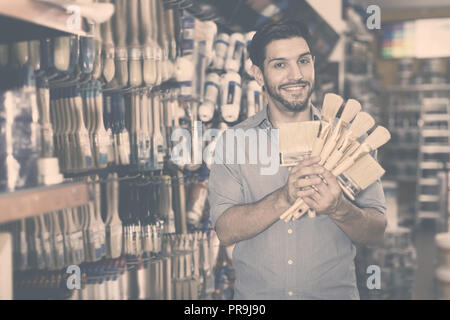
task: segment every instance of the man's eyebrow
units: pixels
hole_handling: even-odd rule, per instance
[[[273,61],[284,61],[289,59],[284,57],[279,57],[277,58],[270,58],[267,63],[269,63]],[[298,56],[298,60],[299,59],[305,56],[310,55],[312,56],[311,52],[308,51],[308,52],[303,53]]]

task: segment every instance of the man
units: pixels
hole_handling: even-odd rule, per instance
[[[318,164],[319,158],[308,158],[290,170],[281,166],[274,175],[261,175],[252,164],[214,164],[211,169],[209,184],[209,197],[211,208],[211,218],[217,234],[223,245],[236,244],[232,254],[236,272],[235,299],[359,299],[356,281],[354,259],[356,251],[354,243],[366,244],[382,241],[386,224],[384,196],[380,180],[361,192],[353,204],[344,196],[334,176]],[[279,127],[285,122],[319,120],[321,114],[311,103],[311,96],[314,85],[314,58],[310,50],[308,29],[297,21],[268,24],[255,34],[250,47],[250,57],[254,65],[254,76],[258,83],[264,86],[267,94],[268,104],[262,111],[239,124],[236,128],[265,130],[270,136],[270,129]],[[318,216],[310,219],[306,214],[296,221],[287,223],[278,219],[280,215],[292,205],[300,196]],[[216,145],[223,147],[225,143],[221,142]]]

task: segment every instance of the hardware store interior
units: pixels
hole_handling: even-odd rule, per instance
[[[68,0],[0,0],[0,299],[101,300],[233,300],[236,276],[232,253],[234,246],[222,246],[211,220],[208,183],[211,165],[207,160],[218,138],[201,138],[211,128],[221,133],[264,109],[268,94],[255,79],[248,48],[256,31],[265,24],[291,18],[306,23],[312,36],[309,44],[314,55],[315,83],[311,103],[320,109],[328,93],[340,95],[344,101],[357,100],[376,125],[364,131],[370,135],[384,126],[391,138],[377,145],[377,159],[384,172],[381,179],[387,206],[384,241],[370,245],[356,244],[355,271],[360,300],[450,299],[449,175],[450,151],[450,2],[443,0],[424,1],[352,0]],[[193,156],[174,156],[179,140],[185,142]],[[80,281],[67,281],[79,269]],[[173,138],[180,132],[189,133],[187,139]]]

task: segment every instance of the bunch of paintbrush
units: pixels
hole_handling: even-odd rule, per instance
[[[352,99],[348,100],[344,107],[340,117],[337,121],[335,119],[343,101],[339,96],[332,94],[326,94],[324,101],[322,116],[319,132],[312,148],[311,156],[321,156],[320,164],[337,176],[341,174],[357,161],[357,159],[381,146],[389,140],[390,136],[386,129],[380,127],[372,133],[364,148],[351,158],[337,170],[333,170],[341,162],[355,152],[359,145],[358,139],[374,126],[374,120],[370,115],[364,112],[360,112],[361,108],[360,104],[356,101]],[[308,211],[310,217],[314,217],[315,213],[299,198],[290,209],[284,212],[280,218],[285,220],[296,219]]]

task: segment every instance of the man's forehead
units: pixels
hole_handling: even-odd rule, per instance
[[[269,43],[268,44],[265,49],[266,57],[267,61],[271,59],[278,58],[283,58],[296,57],[305,53],[310,52],[309,46],[304,38],[300,37],[292,37],[294,38],[280,39],[274,40]]]

